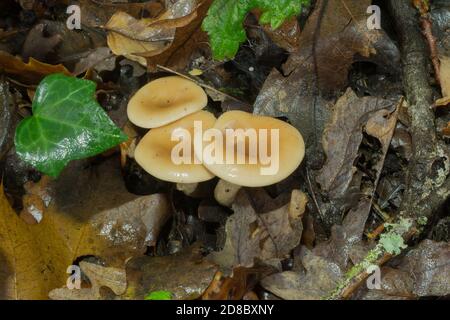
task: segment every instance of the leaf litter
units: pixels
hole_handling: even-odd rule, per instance
[[[390,22],[377,31],[367,29],[367,8],[373,1],[320,0],[304,6],[299,16],[269,24],[263,8],[255,8],[241,18],[245,35],[236,46],[224,49],[229,59],[218,62],[211,31],[201,27],[214,1],[193,0],[132,2],[79,0],[83,30],[70,30],[65,27],[66,12],[51,2],[5,1],[0,8],[33,11],[31,19],[11,12],[7,23],[0,20],[0,169],[3,183],[0,198],[0,299],[146,299],[163,296],[172,299],[310,299],[341,298],[364,299],[414,299],[449,296],[449,275],[448,216],[446,209],[436,210],[435,219],[412,225],[401,219],[403,198],[416,148],[407,89],[402,83],[401,47]],[[294,125],[304,136],[307,148],[305,163],[286,180],[266,188],[241,188],[222,204],[218,203],[213,190],[223,182],[214,180],[189,187],[163,182],[145,172],[134,160],[134,148],[145,133],[127,120],[125,107],[132,94],[149,81],[170,73],[196,80],[210,95],[207,110],[218,116],[229,110],[241,110],[280,118]],[[33,117],[30,108],[42,78],[56,73],[83,78],[96,84],[91,97],[100,112],[111,118],[115,129],[128,135],[119,148],[112,142],[86,159],[73,161],[64,169],[38,171],[18,159],[13,140],[19,117]],[[450,135],[448,105],[448,8],[437,4],[429,8],[439,61],[438,82],[428,75],[435,90],[434,104],[437,133],[447,143]],[[67,289],[67,267],[77,265],[82,271],[81,290]],[[366,267],[373,265],[381,267],[381,287],[368,290]],[[422,237],[409,237],[409,229],[420,230]],[[388,16],[388,8],[381,6],[382,14]],[[436,172],[442,172],[440,165],[436,162]]]

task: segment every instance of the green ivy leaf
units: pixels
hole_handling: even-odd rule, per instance
[[[15,141],[16,151],[20,158],[45,174],[56,178],[66,165],[72,160],[82,159],[96,155],[109,149],[126,140],[127,138],[108,116],[95,99],[96,84],[92,81],[70,77],[60,74],[53,74],[44,78],[38,86],[32,105],[33,116],[27,118],[21,121],[16,130]]]
[[[145,300],[170,300],[172,299],[172,295],[171,292],[165,291],[154,291],[150,293],[145,297]]]
[[[310,4],[310,0],[215,0],[208,10],[208,16],[203,20],[202,29],[208,33],[214,58],[218,60],[222,60],[227,58],[232,59],[239,49],[239,45],[246,40],[246,34],[243,25],[246,16],[249,11],[256,8],[260,9],[262,12],[260,19],[260,23],[265,24],[270,24],[273,29],[278,28],[287,19],[300,13],[303,4]]]

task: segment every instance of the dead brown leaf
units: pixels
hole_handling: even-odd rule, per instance
[[[167,256],[157,257],[142,256],[129,261],[126,268],[128,287],[125,297],[129,299],[142,299],[151,292],[164,290],[172,293],[172,298],[176,300],[195,299],[199,298],[211,282],[217,270],[217,267],[204,259],[200,251],[200,245],[195,245],[184,249],[182,252]]]
[[[50,289],[60,287],[67,277],[66,270],[78,257],[90,255],[99,257],[111,267],[122,266],[129,258],[143,254],[147,245],[153,244],[158,235],[159,231],[171,212],[166,197],[161,194],[139,197],[128,193],[121,178],[120,165],[118,159],[112,158],[99,165],[86,167],[86,161],[75,162],[56,180],[50,182],[47,190],[50,200],[44,210],[42,219],[39,224],[28,225],[18,217],[7,205],[6,199],[2,198],[2,209],[0,215],[5,215],[0,219],[5,225],[0,225],[0,251],[10,267],[0,287],[7,287],[4,294],[7,298],[26,299],[45,299]],[[16,282],[17,277],[25,278]],[[27,281],[26,276],[33,280]],[[15,287],[17,282],[21,287]]]
[[[383,267],[381,270],[381,288],[378,290],[368,290],[362,289],[357,298],[370,299],[399,299],[403,298],[412,299],[416,299],[420,297],[428,297],[445,296],[450,294],[450,284],[449,280],[450,274],[450,244],[443,242],[436,242],[429,240],[424,240],[415,248],[408,252],[398,265],[394,267],[390,266]]]
[[[301,217],[291,217],[289,209],[290,205],[289,203],[277,209],[260,214],[255,211],[251,201],[258,202],[254,198],[250,198],[245,189],[243,189],[238,194],[232,207],[234,214],[228,218],[226,225],[226,241],[222,251],[210,254],[211,259],[225,269],[231,269],[237,266],[252,267],[256,258],[263,261],[282,259],[295,247],[299,244],[302,232],[302,228]]]
[[[215,275],[213,280],[202,296],[202,300],[240,300],[257,285],[260,280],[266,276],[274,272],[274,269],[267,266],[257,266],[251,268],[239,267],[235,268],[230,276],[224,276],[219,270]]]
[[[54,65],[46,64],[32,58],[30,58],[28,63],[24,63],[21,58],[17,57],[5,52],[0,51],[0,70],[5,73],[14,76],[14,79],[23,82],[27,84],[36,84],[40,82],[41,79],[47,75],[54,73],[62,73],[66,75],[70,75],[70,73],[62,64]]]
[[[21,57],[26,61],[31,57],[37,60],[44,61],[48,53],[49,53],[63,40],[60,34],[55,34],[49,37],[43,36],[45,25],[44,23],[39,23],[34,26],[28,33],[23,45]]]
[[[117,297],[125,293],[127,286],[126,277],[126,273],[124,269],[106,267],[83,261],[82,260],[79,264],[82,273],[87,276],[91,285],[89,288],[71,289],[65,287],[51,290],[49,294],[50,299],[55,300],[100,300],[105,299],[104,295],[100,292],[103,287],[110,288]]]
[[[137,19],[125,12],[120,11],[114,14],[108,22],[105,27],[108,31],[107,44],[116,55],[123,55],[129,59],[140,63],[146,66],[146,57],[154,56],[163,52],[171,45],[174,39],[176,29],[187,25],[196,18],[197,0],[180,0],[171,4],[166,11],[156,18],[151,18]]]
[[[280,74],[277,70],[273,70],[266,80],[262,89],[255,103],[255,112],[277,117],[286,116],[302,133],[306,140],[307,145],[314,146],[319,144],[318,140],[325,125],[328,121],[330,115],[329,104],[330,100],[323,98],[318,89],[323,92],[335,92],[344,88],[347,83],[349,67],[356,61],[371,61],[388,70],[396,70],[400,65],[399,52],[396,46],[382,30],[368,30],[366,24],[367,16],[366,11],[371,2],[370,0],[351,0],[343,1],[335,0],[325,1],[317,1],[316,8],[308,20],[301,34],[297,53],[293,53],[283,68],[284,75]]]
[[[301,272],[287,271],[268,276],[261,281],[261,285],[266,289],[282,299],[291,300],[319,300],[328,294],[337,284],[343,275],[343,272],[337,264],[314,254],[307,249],[303,247],[301,260],[304,268]]]
[[[321,186],[322,190],[326,192],[332,199],[343,197],[349,187],[356,169],[354,165],[363,136],[363,125],[371,134],[384,136],[390,140],[392,137],[394,126],[387,124],[385,119],[376,112],[384,109],[392,111],[395,103],[388,100],[372,97],[368,97],[358,98],[352,90],[348,89],[346,93],[338,100],[334,109],[332,120],[325,130],[322,145],[327,156],[327,160],[316,179]],[[381,111],[384,115],[386,111]]]

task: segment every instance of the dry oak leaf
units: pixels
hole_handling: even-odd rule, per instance
[[[54,65],[46,64],[32,58],[30,58],[28,63],[23,62],[21,58],[12,55],[3,51],[0,51],[0,71],[6,74],[14,76],[14,79],[28,84],[37,84],[47,75],[55,73],[62,73],[66,75],[70,75],[70,73],[62,64]]]
[[[172,4],[158,18],[151,18],[137,19],[125,12],[120,11],[114,14],[104,28],[108,31],[107,42],[113,53],[117,55],[122,55],[145,66],[146,66],[146,61],[145,57],[150,57],[161,53],[170,47],[175,37],[176,28],[182,27],[187,25],[196,18],[197,0],[179,0]]]
[[[359,98],[350,88],[346,92],[336,103],[331,121],[327,126],[324,132],[322,144],[327,157],[327,161],[317,176],[316,180],[321,186],[322,190],[328,192],[330,198],[335,199],[343,197],[349,187],[356,169],[354,165],[363,136],[363,126],[374,116],[378,116],[370,121],[369,131],[379,127],[377,120],[379,115],[377,112],[384,109],[392,109],[396,103],[389,100],[373,97],[367,97]]]
[[[104,295],[101,292],[101,288],[104,287],[110,288],[115,295],[119,296],[125,293],[127,286],[125,269],[106,267],[85,261],[81,261],[79,264],[82,273],[87,276],[91,285],[89,288],[71,289],[64,287],[50,291],[49,296],[52,300],[100,300],[105,299]]]
[[[251,203],[250,197],[244,188],[238,194],[232,207],[234,214],[227,219],[226,226],[226,240],[223,250],[219,252],[214,252],[209,255],[210,259],[221,266],[226,271],[238,266],[249,267],[253,266],[255,258],[264,261],[275,260],[284,258],[289,252],[299,244],[303,228],[300,215],[297,210],[290,211],[291,204],[289,203],[277,209],[260,214],[256,212]],[[252,202],[257,202],[254,198]]]
[[[390,266],[386,266],[381,269],[381,288],[378,290],[368,290],[362,287],[355,298],[360,299],[381,300],[394,299],[416,299],[420,297],[431,297],[448,296],[450,293],[450,244],[445,242],[436,242],[429,240],[424,240],[418,246],[407,253],[395,267]]]

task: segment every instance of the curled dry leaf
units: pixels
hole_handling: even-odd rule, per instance
[[[234,214],[228,218],[226,225],[226,241],[222,251],[211,253],[208,257],[225,269],[230,269],[237,266],[252,267],[256,257],[261,260],[282,259],[294,248],[299,244],[302,232],[302,226],[301,217],[296,218],[290,216],[289,203],[277,209],[261,214],[257,213],[253,207],[250,198],[244,188],[238,194],[232,207]]]
[[[199,298],[211,282],[218,268],[206,260],[202,255],[198,244],[195,244],[188,248],[185,248],[182,252],[167,256],[157,257],[144,256],[132,259],[127,264],[126,270],[128,283],[128,287],[125,296],[128,299],[143,299],[149,293],[155,291],[167,291],[172,294],[172,298],[176,300],[195,299]]]
[[[17,57],[5,52],[0,51],[0,70],[7,74],[14,76],[15,80],[21,81],[27,84],[36,84],[40,82],[44,77],[50,74],[57,73],[61,73],[66,75],[70,75],[70,73],[62,64],[54,65],[46,64],[32,58],[30,58],[28,63],[23,62],[21,58]]]
[[[136,61],[146,66],[146,57],[154,56],[166,50],[172,43],[175,37],[176,28],[185,26],[196,18],[196,14],[197,0],[179,0],[170,4],[166,11],[156,18],[151,18],[137,19],[125,12],[120,11],[114,14],[108,22],[105,27],[108,31],[107,42],[114,54],[124,56],[131,60]]]
[[[51,290],[49,294],[50,299],[57,300],[100,300],[105,299],[104,295],[100,292],[102,287],[106,287],[112,290],[115,295],[119,296],[125,292],[127,286],[125,269],[106,267],[84,261],[80,261],[79,265],[82,273],[87,276],[91,285],[89,288],[71,289],[65,287]]]

